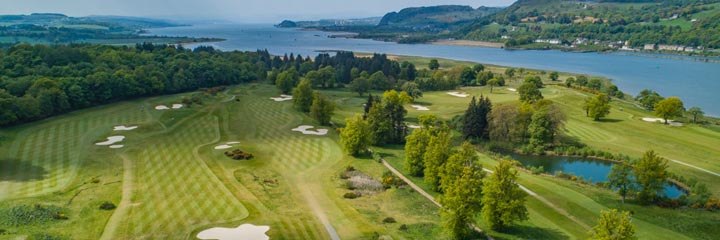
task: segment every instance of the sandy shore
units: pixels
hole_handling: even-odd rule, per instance
[[[481,47],[496,48],[501,48],[505,45],[503,43],[491,42],[482,41],[460,40],[441,40],[437,41],[431,42],[431,44],[438,45],[465,46]]]

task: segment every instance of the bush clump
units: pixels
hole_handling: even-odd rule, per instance
[[[38,204],[32,206],[26,205],[20,205],[4,210],[0,210],[0,225],[15,227],[48,222],[55,220],[68,219],[62,212],[61,208],[54,206],[45,206]]]
[[[116,208],[116,205],[110,202],[108,202],[106,201],[101,204],[99,208],[102,210],[112,210]]]
[[[249,160],[253,158],[253,155],[250,153],[244,152],[238,149],[231,151],[227,151],[224,153],[226,156],[231,158],[235,160]]]
[[[400,231],[407,231],[408,229],[407,225],[406,224],[402,224],[399,228]]]
[[[387,218],[383,219],[383,223],[396,223],[396,220],[394,218],[390,217],[385,217]]]
[[[360,197],[361,195],[360,193],[352,192],[348,192],[343,195],[344,198],[349,199],[354,199]]]

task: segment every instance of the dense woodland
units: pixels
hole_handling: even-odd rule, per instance
[[[255,80],[266,69],[263,60],[269,59],[267,52],[220,52],[208,47],[199,48],[193,51],[179,47],[146,44],[133,47],[118,47],[91,45],[52,46],[22,44],[0,50],[0,125],[4,126],[32,121],[75,110],[133,98],[182,92],[223,85],[235,84]]]

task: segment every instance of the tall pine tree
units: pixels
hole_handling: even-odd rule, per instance
[[[464,116],[463,135],[465,139],[474,138],[486,138],[488,130],[488,114],[490,113],[492,106],[489,98],[481,96],[477,101],[475,97],[473,97],[466,111]]]

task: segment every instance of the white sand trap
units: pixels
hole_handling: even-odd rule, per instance
[[[318,129],[314,131],[312,130],[307,130],[314,128],[314,126],[306,125],[302,125],[295,128],[291,130],[293,131],[297,131],[307,135],[325,135],[328,133],[328,129]]]
[[[202,239],[232,240],[269,240],[270,238],[265,234],[271,228],[268,226],[258,226],[251,224],[243,224],[236,228],[224,228],[218,227],[205,230],[198,233],[197,238]]]
[[[232,142],[228,142],[225,144],[230,145],[234,144],[238,144],[241,142],[233,141]]]
[[[154,107],[156,108],[154,109],[159,110],[166,110],[171,109],[164,105],[158,105]]]
[[[419,129],[422,127],[418,125],[408,124],[407,126],[408,128]]]
[[[117,149],[122,148],[125,146],[123,145],[112,145],[108,147],[112,149]]]
[[[119,126],[115,126],[113,130],[116,131],[128,131],[133,130],[138,128],[138,126],[129,126],[121,125]]]
[[[664,119],[660,118],[642,118],[643,121],[650,122],[657,122],[664,123]],[[679,122],[676,122],[672,120],[668,120],[668,124],[672,126],[683,126],[683,124]]]
[[[172,107],[172,109],[179,109],[183,107],[185,105],[181,104],[173,104]]]
[[[460,97],[464,98],[469,96],[469,94],[467,94],[456,92],[447,92],[447,94],[458,97]]]
[[[427,111],[430,109],[428,108],[423,106],[417,105],[411,105],[411,107],[412,107],[419,111]]]
[[[120,142],[124,140],[125,136],[111,136],[106,138],[109,140],[102,142],[96,143],[96,145],[104,146],[111,145],[115,144],[116,143]]]
[[[217,146],[213,149],[219,150],[228,149],[233,147],[229,145],[220,145],[218,146]]]
[[[507,88],[508,91],[514,92],[518,91],[514,88]]]
[[[291,100],[293,99],[293,97],[288,95],[280,95],[280,97],[272,97],[269,99],[275,100],[273,101],[279,102]]]

